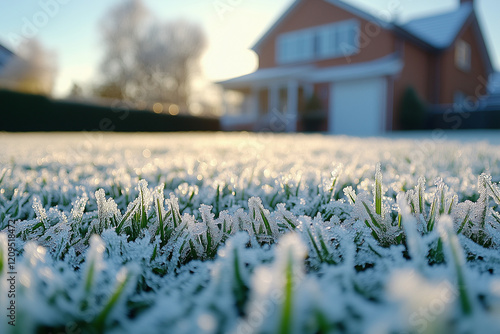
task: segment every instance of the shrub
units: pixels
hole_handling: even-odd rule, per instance
[[[419,97],[417,93],[413,87],[409,86],[406,89],[401,100],[400,112],[401,110],[400,122],[402,129],[407,130],[416,130],[424,128],[427,114],[426,107],[424,103]]]

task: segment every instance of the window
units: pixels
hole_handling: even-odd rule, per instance
[[[318,34],[318,57],[325,58],[331,56],[338,55],[339,51],[337,40],[338,39],[337,32],[337,26],[328,26],[319,29]]]
[[[351,55],[357,52],[359,48],[358,43],[358,39],[357,39],[359,27],[355,22],[347,22],[349,23],[341,24],[337,29],[337,40],[339,51],[338,55],[345,56]]]
[[[456,44],[455,53],[455,63],[458,68],[464,71],[469,71],[471,66],[471,46],[466,42],[462,40],[458,40]]]
[[[312,59],[314,56],[314,35],[312,30],[308,30],[284,34],[278,38],[278,62],[283,63],[289,63],[293,62],[306,61]]]
[[[355,20],[349,20],[338,23],[326,25],[310,29],[301,30],[283,34],[277,38],[277,59],[278,63],[289,63],[319,59],[340,57],[351,55],[359,51],[359,22]]]

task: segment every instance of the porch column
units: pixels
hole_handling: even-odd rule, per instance
[[[228,115],[229,113],[229,106],[227,102],[226,94],[226,90],[223,86],[222,89],[221,93],[222,111],[221,115]]]
[[[271,114],[274,110],[279,108],[279,85],[274,83],[269,86],[268,101],[268,114]]]
[[[287,84],[287,108],[285,117],[286,121],[286,128],[287,132],[296,132],[297,128],[298,112],[298,92],[299,86],[297,80],[289,80]]]
[[[255,87],[251,87],[251,89],[249,97],[249,111],[248,109],[249,114],[250,114],[256,117],[259,115],[259,110],[258,95],[258,91]]]

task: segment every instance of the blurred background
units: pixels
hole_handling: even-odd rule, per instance
[[[36,0],[14,1],[0,0],[2,10],[0,16],[0,97],[0,130],[27,131],[43,123],[45,130],[150,130],[155,131],[174,130],[182,125],[158,126],[159,116],[186,116],[203,118],[203,122],[183,120],[182,130],[221,129],[218,119],[229,110],[223,103],[237,104],[238,100],[223,99],[223,88],[216,83],[257,71],[259,64],[258,57],[252,47],[295,1],[291,0],[266,1],[262,0],[187,0],[183,1],[137,0],[82,1],[78,0]],[[412,18],[456,9],[458,0],[401,0],[394,6],[394,0],[345,0],[343,1],[387,22],[404,22]],[[477,0],[474,5],[495,70],[500,67],[500,21],[495,17],[500,11],[500,3],[495,0]],[[19,124],[19,113],[34,119],[34,124]],[[98,118],[99,122],[84,123],[92,117]],[[36,98],[31,99],[21,94],[34,94]],[[133,127],[145,120],[144,127]],[[148,115],[143,120],[140,111]],[[25,103],[19,112],[21,100]],[[13,96],[12,91],[22,93]],[[80,125],[74,124],[77,118]]]

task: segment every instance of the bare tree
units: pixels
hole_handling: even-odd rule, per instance
[[[46,50],[36,39],[29,39],[20,45],[17,55],[10,58],[3,70],[0,73],[0,85],[10,89],[27,93],[49,95],[52,93],[54,86],[57,72],[56,59],[55,55],[51,52]]]
[[[141,0],[128,0],[114,8],[106,15],[102,24],[103,39],[106,47],[106,54],[101,66],[104,79],[99,90],[100,96],[123,98],[137,102],[166,102],[175,103],[183,107],[187,105],[189,99],[191,80],[198,69],[198,62],[206,43],[204,33],[198,25],[182,20],[163,23],[156,20],[144,6]]]
[[[101,89],[105,97],[113,97],[122,98],[129,95],[130,87],[134,79],[135,63],[134,55],[137,44],[143,32],[141,30],[150,14],[143,4],[141,0],[129,0],[114,7],[103,17],[100,26],[102,36],[102,40],[105,48],[105,56],[100,66],[104,79]]]
[[[74,100],[78,100],[83,98],[84,96],[84,91],[82,87],[77,83],[73,82],[72,86],[68,94],[67,98]]]

